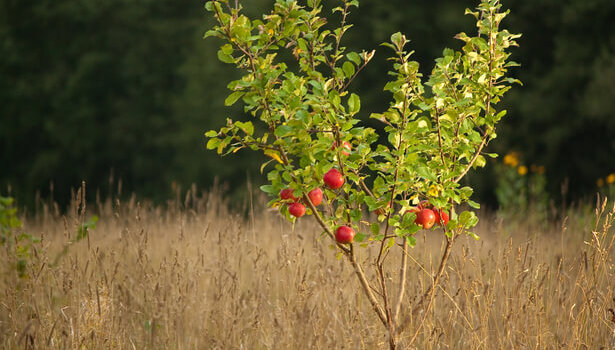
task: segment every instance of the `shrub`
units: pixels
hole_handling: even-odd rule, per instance
[[[218,24],[204,35],[225,40],[218,53],[219,60],[234,65],[244,73],[241,78],[229,83],[230,93],[224,103],[229,106],[241,100],[251,120],[239,121],[229,120],[220,130],[207,132],[207,147],[225,155],[245,148],[262,152],[272,159],[261,166],[261,172],[268,168],[267,178],[269,183],[261,189],[274,197],[268,205],[279,207],[288,220],[297,220],[288,214],[288,205],[277,195],[287,187],[308,206],[307,215],[313,215],[340,254],[348,258],[372,307],[388,331],[390,348],[398,347],[400,333],[408,324],[408,319],[400,319],[400,311],[405,291],[408,248],[416,245],[415,234],[422,228],[416,222],[416,206],[423,200],[438,209],[450,212],[450,222],[441,228],[447,243],[433,285],[412,309],[415,314],[431,307],[436,288],[456,237],[462,234],[470,234],[478,219],[472,210],[457,212],[460,204],[478,208],[478,204],[471,200],[472,189],[459,183],[471,169],[484,166],[487,158],[497,155],[485,153],[486,145],[496,137],[496,125],[507,112],[496,110],[495,105],[516,80],[506,76],[508,68],[517,64],[508,60],[507,50],[519,36],[499,27],[506,14],[497,0],[482,0],[475,11],[466,10],[476,21],[478,32],[473,36],[460,32],[456,37],[463,42],[461,50],[444,49],[428,79],[423,78],[417,62],[411,60],[412,51],[407,51],[408,38],[396,32],[385,46],[392,50],[390,80],[383,89],[392,95],[391,105],[386,111],[369,115],[384,124],[384,136],[362,125],[360,96],[349,90],[351,83],[373,58],[376,51],[353,52],[343,46],[342,37],[352,26],[348,21],[351,10],[360,4],[355,0],[342,0],[332,13],[340,19],[335,29],[330,25],[334,20],[323,17],[321,0],[309,0],[304,7],[294,0],[277,0],[272,11],[259,19],[248,19],[237,1],[215,0],[207,2],[206,9],[212,13]],[[323,176],[332,169],[338,169],[344,180],[339,189],[324,188],[324,207],[314,207],[307,195],[311,189],[323,186]],[[394,248],[402,256],[397,298],[391,297],[384,271],[388,257]],[[357,246],[376,245],[378,253],[373,262],[377,270],[377,280],[370,282],[357,258]],[[356,231],[353,243],[345,244],[335,241],[335,228],[346,225]],[[409,342],[414,342],[418,329]]]

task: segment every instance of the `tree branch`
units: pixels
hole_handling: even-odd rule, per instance
[[[362,268],[357,262],[353,247],[351,244],[350,249],[350,253],[346,254],[349,259],[362,286],[364,291],[374,310],[382,322],[386,327],[387,323],[386,316],[381,306],[374,295],[371,288],[372,288],[368,281]]]
[[[397,323],[398,318],[405,292],[405,288],[407,277],[406,279],[407,273],[407,263],[408,253],[407,249],[408,247],[408,243],[406,239],[404,239],[403,247],[401,252],[402,256],[402,259],[400,268],[399,287],[395,308],[393,316],[393,322]]]

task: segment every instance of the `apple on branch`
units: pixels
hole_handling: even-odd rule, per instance
[[[303,204],[296,202],[289,205],[289,213],[293,216],[297,218],[299,218],[303,216],[305,214],[306,210],[305,206]]]
[[[308,193],[308,197],[311,203],[315,206],[317,206],[321,204],[323,200],[323,193],[321,189],[319,188],[315,188]]]
[[[335,233],[335,238],[338,243],[343,244],[347,244],[352,243],[355,235],[355,231],[351,227],[344,225],[339,227],[338,227]]]
[[[345,181],[343,175],[337,169],[333,168],[332,168],[324,175],[323,180],[325,184],[326,185],[331,189],[339,189],[343,185]]]

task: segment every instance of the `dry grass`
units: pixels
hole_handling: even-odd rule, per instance
[[[87,209],[102,217],[88,238],[72,245],[56,266],[52,263],[64,244],[72,239],[84,218],[76,200],[69,215],[61,217],[48,208],[26,221],[25,231],[44,238],[30,267],[29,278],[21,279],[6,268],[8,259],[4,251],[0,253],[2,265],[0,285],[0,345],[7,349],[368,349],[388,348],[385,332],[362,293],[348,262],[338,260],[312,219],[303,219],[294,229],[271,210],[255,209],[247,220],[227,210],[216,192],[197,197],[193,190],[183,200],[170,202],[167,209],[135,203],[103,202]],[[610,309],[614,307],[613,210],[600,214],[600,223],[593,228],[574,217],[557,229],[484,218],[477,229],[481,241],[459,238],[432,308],[414,346],[419,349],[615,349],[614,322]],[[415,302],[431,282],[429,275],[437,268],[443,243],[441,232],[419,234],[419,245],[411,251],[407,302]],[[401,347],[415,331],[420,316],[404,334]],[[397,261],[391,260],[390,279],[398,273]],[[365,260],[373,251],[366,249],[360,253]]]

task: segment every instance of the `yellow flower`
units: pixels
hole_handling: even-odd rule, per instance
[[[517,167],[517,166],[519,162],[519,154],[516,152],[510,152],[504,156],[503,161],[505,165],[508,165],[512,167]]]
[[[517,168],[517,170],[518,174],[522,176],[526,175],[528,171],[528,168],[526,166],[522,165]]]
[[[431,185],[429,189],[427,194],[432,197],[434,197],[438,196],[439,192],[439,190],[437,186],[435,185]]]
[[[601,178],[599,178],[596,182],[597,186],[600,187],[600,188],[604,186],[604,180]]]
[[[606,182],[607,184],[611,184],[615,183],[615,173],[613,173],[609,174],[606,178]]]

